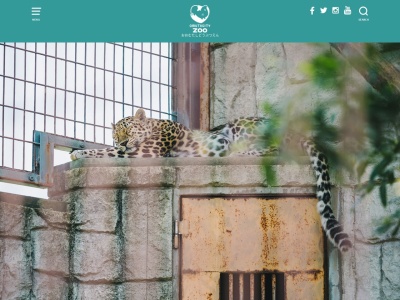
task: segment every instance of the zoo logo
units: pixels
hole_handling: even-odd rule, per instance
[[[206,5],[193,5],[190,10],[190,15],[192,19],[196,22],[201,24],[205,22],[208,18],[210,13],[210,10],[208,6]]]

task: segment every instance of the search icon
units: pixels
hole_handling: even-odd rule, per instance
[[[368,15],[368,10],[365,6],[361,6],[359,9],[360,16],[361,15],[369,16]]]

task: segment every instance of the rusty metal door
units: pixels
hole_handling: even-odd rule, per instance
[[[181,270],[180,291],[181,299],[189,300],[204,299],[240,299],[244,300],[261,299],[324,299],[324,261],[323,250],[324,239],[316,206],[317,200],[312,198],[189,198],[182,197],[181,202],[181,214],[180,231],[182,235],[181,254]]]

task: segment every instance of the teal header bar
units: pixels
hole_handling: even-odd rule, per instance
[[[2,0],[0,24],[0,41],[7,42],[127,42],[135,41],[142,42],[315,42],[400,42],[398,23],[400,12],[400,1],[394,0],[377,1],[373,0],[271,0],[229,1],[222,0],[134,1],[120,0],[114,1],[72,0],[68,1],[52,0]]]

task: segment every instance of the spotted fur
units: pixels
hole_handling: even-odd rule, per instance
[[[317,209],[320,215],[323,228],[331,242],[339,248],[343,252],[348,251],[352,246],[352,244],[347,233],[345,233],[342,227],[336,219],[331,208],[331,185],[329,172],[329,168],[326,156],[316,148],[314,143],[310,140],[302,139],[301,144],[309,156],[317,181],[317,197],[318,201],[317,205]]]
[[[126,158],[149,157],[221,157],[239,155],[245,155],[260,156],[275,152],[278,148],[274,147],[266,148],[261,140],[263,127],[268,123],[268,118],[242,118],[235,121],[215,128],[209,132],[199,131],[193,131],[181,124],[170,120],[162,120],[147,118],[144,111],[140,108],[134,117],[126,117],[113,126],[113,137],[116,147],[92,150],[76,150],[71,155],[71,159],[114,157]],[[331,186],[327,160],[324,154],[317,150],[313,142],[309,139],[299,138],[298,143],[308,154],[317,179],[317,197],[318,201],[317,208],[321,218],[322,225],[327,235],[334,245],[344,252],[352,247],[349,237],[335,218],[331,206]]]

